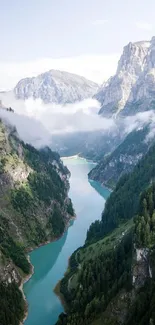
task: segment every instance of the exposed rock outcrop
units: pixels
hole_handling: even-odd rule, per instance
[[[150,42],[146,41],[131,43],[124,47],[123,53],[119,61],[117,70],[116,74],[112,77],[104,84],[102,88],[96,96],[96,98],[100,100],[102,106],[100,112],[102,114],[105,116],[130,115],[137,113],[135,112],[143,111],[154,108],[155,104],[154,97],[155,99],[155,38],[154,36]]]

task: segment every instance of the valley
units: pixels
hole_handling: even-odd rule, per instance
[[[99,218],[104,207],[105,202],[110,193],[107,189],[94,182],[89,183],[87,175],[92,168],[93,164],[82,159],[73,157],[74,158],[63,159],[63,161],[71,173],[70,182],[70,188],[69,195],[72,200],[76,215],[76,219],[71,221],[69,227],[61,238],[58,240],[33,251],[30,255],[31,262],[34,267],[34,273],[29,281],[24,286],[24,292],[29,305],[28,312],[28,317],[24,324],[27,325],[55,324],[60,313],[64,310],[60,300],[53,291],[57,283],[63,276],[66,271],[68,264],[68,260],[73,251],[84,244],[87,230],[91,223],[95,220],[96,216]]]
[[[136,324],[149,324],[150,320],[154,324],[154,315],[153,308],[155,300],[154,293],[154,281],[155,277],[154,260],[155,253],[154,246],[154,235],[155,187],[154,183],[155,175],[155,146],[152,146],[148,152],[140,161],[133,170],[133,171],[121,177],[114,190],[106,201],[105,207],[102,213],[102,218],[93,222],[87,232],[85,244],[77,249],[71,256],[68,269],[60,283],[60,291],[65,300],[66,306],[65,313],[61,313],[58,320],[57,325],[81,325],[94,324],[113,325],[120,324],[125,325]],[[147,309],[144,307],[147,303]]]
[[[26,310],[26,306],[19,288],[24,280],[31,272],[31,266],[27,257],[27,252],[45,243],[50,242],[60,237],[63,233],[70,219],[74,216],[74,212],[71,201],[68,196],[69,184],[69,170],[64,166],[57,153],[52,152],[49,148],[45,148],[39,151],[30,145],[26,144],[19,139],[16,129],[7,123],[1,120],[0,123],[0,291],[2,302],[0,309],[0,321],[3,325],[11,323],[17,325],[25,316]],[[14,295],[16,297],[15,304],[12,304]]]
[[[14,87],[11,80],[12,63],[9,67],[9,73],[4,73],[8,83],[8,87],[0,89],[0,300],[0,325],[155,325],[155,134],[155,36],[151,37],[149,33],[148,40],[136,41],[136,36],[129,38],[124,36],[126,42],[123,51],[119,51],[119,60],[115,72],[106,79],[106,59],[112,64],[111,55],[102,54],[99,59],[100,51],[92,56],[63,57],[62,53],[65,48],[65,34],[72,48],[80,50],[82,37],[74,37],[75,44],[72,38],[74,21],[69,27],[69,18],[61,27],[61,9],[52,20],[53,7],[47,23],[56,23],[54,33],[59,32],[54,42],[46,42],[42,48],[52,44],[52,52],[62,46],[57,59],[39,59],[40,67],[24,61],[23,56],[18,68],[24,69],[23,77],[14,67]],[[100,33],[102,24],[110,25],[108,19],[88,22],[86,11],[84,27],[82,24],[82,13],[76,26],[92,45],[95,54],[98,37],[92,42],[95,28]],[[108,43],[117,50],[119,38],[110,38],[107,32],[108,38],[105,43],[99,39],[100,46],[108,53]],[[99,63],[103,58],[105,71],[102,82],[96,82],[103,68]],[[136,29],[151,31],[148,23],[139,25]],[[44,32],[44,36],[50,36],[53,26]],[[40,16],[42,21],[44,17],[44,6]],[[92,75],[92,80],[87,79],[87,75]],[[98,64],[91,66],[90,61]],[[62,70],[65,62],[66,71]],[[120,38],[123,34],[121,27]],[[79,75],[82,70],[84,76]],[[88,35],[92,38],[90,42]]]

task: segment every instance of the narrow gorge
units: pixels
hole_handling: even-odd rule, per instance
[[[24,292],[29,305],[28,316],[25,322],[25,325],[43,324],[55,324],[60,313],[64,311],[62,303],[53,291],[59,280],[60,281],[67,269],[69,259],[71,255],[78,247],[83,245],[86,237],[87,230],[91,223],[95,220],[96,216],[99,218],[104,207],[105,202],[110,193],[107,189],[102,187],[96,182],[89,182],[87,175],[94,165],[94,164],[83,159],[73,157],[69,159],[63,160],[64,163],[70,171],[71,175],[70,180],[70,188],[69,195],[72,200],[76,215],[76,219],[71,221],[68,229],[60,239],[33,251],[30,255],[30,260],[34,267],[34,273],[30,280],[24,285]]]

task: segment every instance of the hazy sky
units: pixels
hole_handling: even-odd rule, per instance
[[[149,40],[155,33],[155,21],[154,17],[155,9],[155,0],[132,0],[128,1],[118,0],[0,0],[1,15],[0,20],[1,45],[0,56],[0,89],[11,88],[21,78],[27,76],[35,75],[51,68],[61,69],[81,74],[96,81],[100,82],[110,76],[116,70],[116,63],[124,45],[131,41],[143,40],[144,39]]]

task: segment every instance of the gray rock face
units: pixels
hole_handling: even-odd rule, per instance
[[[124,47],[124,51],[119,61],[117,70],[115,75],[108,80],[106,84],[105,83],[96,96],[96,98],[100,100],[102,107],[99,113],[108,116],[127,115],[131,115],[139,111],[143,111],[149,108],[154,108],[155,106],[154,97],[155,99],[155,38],[154,36],[150,42],[146,41],[131,43]]]
[[[80,76],[66,72],[54,70],[49,71],[44,73],[37,76],[38,77],[27,78],[20,80],[14,89],[14,93],[16,98],[24,100],[30,98],[36,99],[40,98],[45,103],[53,103],[60,104],[73,103],[93,96],[97,92],[98,88],[97,84]]]
[[[139,130],[135,130],[128,134],[122,143],[110,154],[101,159],[98,165],[97,165],[91,170],[89,174],[89,178],[98,181],[103,184],[111,188],[114,188],[119,179],[123,174],[131,172],[132,170],[138,162],[146,153],[154,142],[153,138],[145,141],[150,128],[148,127]]]

